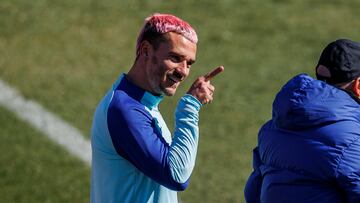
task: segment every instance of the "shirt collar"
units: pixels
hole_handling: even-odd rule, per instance
[[[126,77],[126,74],[122,74],[120,77],[120,83],[116,89],[117,90],[121,90],[127,93],[128,95],[149,108],[152,109],[157,107],[164,97],[163,95],[158,96],[151,93],[143,89],[129,81]]]

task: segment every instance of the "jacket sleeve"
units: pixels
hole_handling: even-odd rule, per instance
[[[347,202],[360,202],[360,139],[358,138],[355,142],[350,145],[344,152],[338,166],[337,173],[337,181],[341,188],[345,191]]]
[[[171,174],[174,180],[181,183],[186,182],[186,181],[190,176],[194,167],[197,151],[199,132],[198,127],[199,115],[198,113],[202,104],[194,97],[190,95],[186,95],[182,97],[176,109],[175,116],[175,126],[174,135],[170,149],[168,157],[168,161],[171,167],[170,168]]]
[[[262,176],[260,169],[261,162],[259,153],[258,148],[257,146],[253,151],[253,167],[254,169],[249,178],[245,186],[244,194],[246,202],[251,203],[260,203],[260,199],[262,182],[263,179]]]
[[[126,104],[113,101],[108,110],[108,124],[109,132],[115,148],[119,155],[126,159],[147,176],[169,189],[178,191],[185,190],[188,185],[188,181],[194,165],[198,140],[198,114],[201,105],[193,96],[186,95],[180,99],[179,103],[176,110],[175,122],[176,122],[174,137],[171,146],[163,138],[157,125],[157,121],[144,109],[138,107],[134,108],[128,108]]]

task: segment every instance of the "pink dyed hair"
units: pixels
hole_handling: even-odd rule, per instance
[[[146,20],[140,32],[137,40],[136,49],[136,55],[138,56],[140,52],[140,45],[144,39],[144,36],[149,32],[153,32],[159,34],[164,34],[170,32],[175,32],[182,35],[183,36],[192,42],[196,44],[198,42],[198,38],[196,33],[189,23],[173,15],[169,14],[162,14],[156,13],[144,19]]]

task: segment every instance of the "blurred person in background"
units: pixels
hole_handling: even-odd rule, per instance
[[[193,84],[185,95],[179,100],[175,113],[175,128],[171,134],[161,115],[158,106],[165,96],[173,96],[178,86],[187,77],[196,58],[197,43],[198,39],[195,30],[186,22],[173,15],[165,14],[155,14],[147,17],[137,40],[135,62],[127,74],[121,74],[110,90],[106,94],[98,105],[94,115],[91,140],[92,148],[91,203],[120,202],[124,203],[151,202],[164,202],[177,203],[177,191],[182,191],[186,189],[195,164],[199,135],[198,125],[199,119],[199,112],[202,106],[209,103],[213,100],[214,87],[210,83],[211,78],[223,71],[223,67],[219,67],[204,76],[199,77]]]
[[[330,43],[322,52],[316,70],[317,81],[304,73],[289,80],[276,96],[273,105],[272,119],[262,126],[259,132],[258,145],[253,152],[253,164],[254,170],[248,180],[245,189],[245,197],[247,202],[252,203],[260,202],[267,203],[285,202],[298,203],[317,203],[360,202],[360,57],[360,43],[345,39],[341,39]]]

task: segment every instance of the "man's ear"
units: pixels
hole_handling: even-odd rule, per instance
[[[146,58],[147,56],[148,58],[150,51],[151,53],[152,46],[148,41],[145,40],[141,43],[140,48],[140,55]]]
[[[358,77],[358,79],[357,77],[353,83],[353,87],[352,88],[353,92],[355,95],[356,96],[360,98],[360,77]]]

